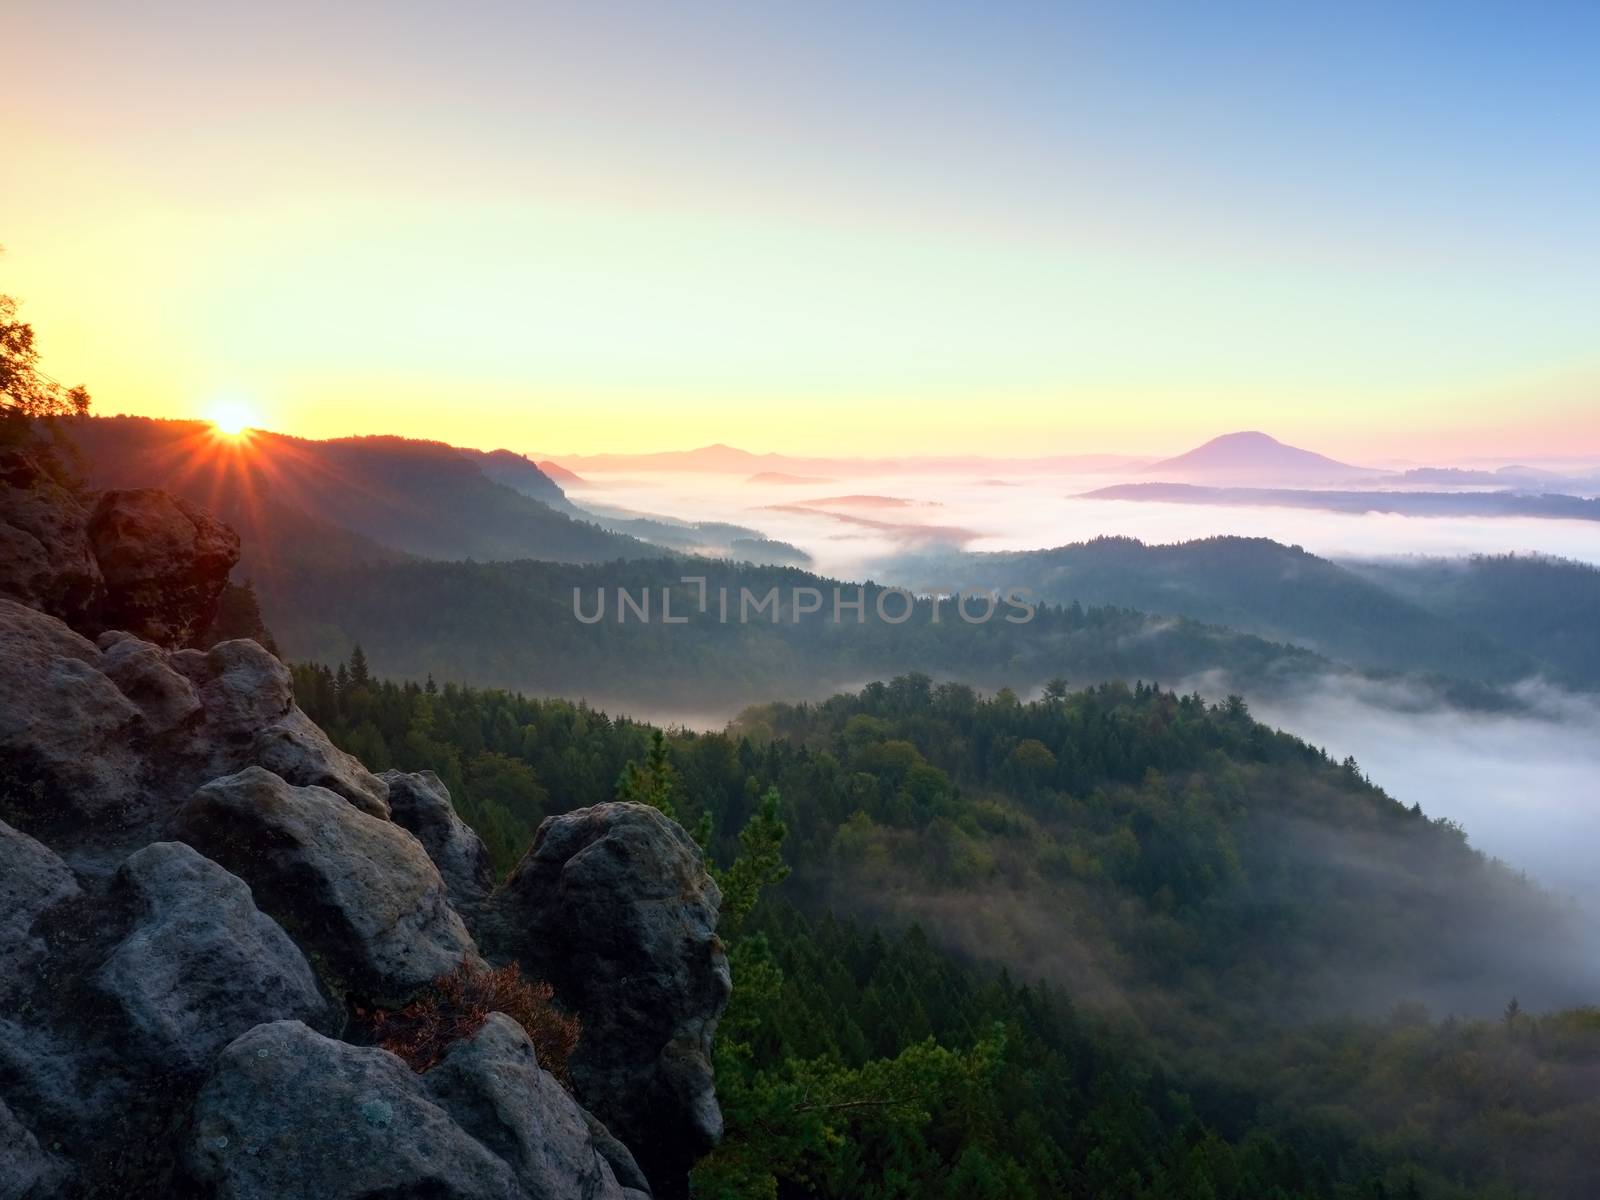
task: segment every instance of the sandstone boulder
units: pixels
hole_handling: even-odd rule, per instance
[[[533,1046],[523,1028],[505,1014],[491,1013],[477,1033],[453,1047],[424,1077],[429,1091],[465,1131],[510,1165],[525,1193],[536,1200],[580,1197],[584,1200],[621,1200],[621,1189],[607,1160],[598,1152],[583,1110],[539,1064]]]
[[[81,1130],[92,1125],[97,1114],[106,1111],[106,1094],[110,1090],[102,1074],[85,1067],[93,1052],[79,1042],[40,1025],[0,1016],[0,1095],[13,1112],[35,1129],[46,1126],[58,1130]]]
[[[443,880],[418,841],[395,824],[366,814],[324,787],[296,787],[257,765],[201,786],[177,817],[176,835],[247,882],[260,906],[285,926],[302,946],[317,953],[329,984],[384,1004],[402,1001],[422,986],[476,956],[475,946],[460,918],[449,905]]]
[[[15,474],[0,451],[0,1196],[131,1195],[581,1198],[625,1200],[681,1193],[685,1169],[721,1132],[708,1061],[711,1033],[728,995],[727,966],[715,934],[719,896],[684,832],[654,810],[611,804],[548,822],[510,887],[494,894],[490,857],[432,773],[375,775],[334,745],[294,704],[288,668],[247,638],[196,649],[239,548],[231,532],[191,505],[160,492],[108,492],[91,512],[48,480]],[[571,1072],[593,1115],[543,1071],[522,1027],[496,1014],[421,1077],[385,1051],[332,1041],[346,997],[393,1009],[460,965],[485,968],[462,913],[538,978],[549,979],[585,1026]]]
[[[258,910],[245,883],[182,843],[162,841],[132,854],[117,875],[114,897],[137,910],[133,926],[95,976],[95,987],[118,1008],[137,1052],[164,1070],[186,1073],[200,1070],[233,1038],[262,1022],[291,1018],[326,1026],[334,1016],[301,952],[277,923]]]
[[[240,540],[231,528],[190,502],[155,488],[104,492],[86,522],[88,540],[105,585],[100,617],[104,627],[129,630],[145,640],[168,646],[190,645],[212,622],[223,587],[240,554]]]
[[[596,1146],[585,1113],[539,1065],[525,1031],[507,1016],[492,1013],[478,1031],[452,1048],[440,1063],[419,1077],[387,1051],[333,1041],[292,1020],[262,1024],[225,1047],[196,1099],[185,1156],[190,1174],[224,1200],[289,1197],[438,1197],[447,1200],[627,1200],[645,1193],[624,1190]]]
[[[296,1020],[259,1025],[226,1046],[195,1101],[185,1159],[189,1172],[220,1200],[282,1200],[289,1197],[316,1197],[320,1200],[426,1197],[430,1200],[519,1200],[524,1194],[511,1167],[457,1125],[401,1060],[381,1049],[357,1047],[323,1037]]]
[[[293,707],[291,675],[283,663],[252,640],[240,639],[218,643],[205,653],[189,650],[171,655],[171,667],[195,683],[205,711],[206,737],[218,753],[224,753],[231,747],[242,750],[254,740],[259,731],[288,717]]]
[[[719,1140],[723,1125],[713,1086],[711,1040],[732,988],[728,965],[716,928],[721,897],[694,843],[680,827],[653,807],[612,802],[545,820],[530,850],[495,898],[493,919],[497,935],[530,976],[551,981],[561,1002],[578,1014],[585,1030],[570,1067],[579,1099],[631,1148],[659,1195],[679,1194],[687,1168]]]
[[[597,1152],[607,1161],[623,1190],[624,1200],[651,1195],[651,1185],[629,1149],[596,1117],[586,1109],[581,1109],[582,1114]]]
[[[35,921],[53,905],[81,893],[72,871],[52,851],[0,820],[0,1001],[24,980],[46,951],[45,943],[31,932]]]
[[[109,830],[124,824],[138,806],[141,762],[134,743],[144,716],[100,669],[100,650],[56,618],[10,600],[0,599],[0,816],[49,842],[44,831],[63,828]]]
[[[54,1193],[62,1179],[62,1168],[41,1148],[35,1135],[20,1122],[4,1102],[0,1100],[0,1200],[27,1200],[31,1197],[43,1197]]]
[[[123,694],[138,708],[143,717],[146,730],[153,735],[161,735],[197,721],[203,715],[203,706],[192,682],[171,668],[168,655],[157,646],[127,634],[101,634],[98,642],[102,647],[102,669]]]
[[[386,786],[392,819],[416,836],[440,871],[456,908],[471,919],[494,888],[494,873],[490,855],[478,835],[457,816],[447,789],[433,771],[406,773],[392,770],[379,776]]]
[[[386,819],[390,816],[389,787],[385,780],[373,775],[353,756],[335,747],[324,733],[298,709],[294,708],[280,721],[262,730],[256,735],[250,756],[252,761],[294,785],[323,787],[341,796],[367,814]]]
[[[58,616],[78,628],[88,628],[98,616],[105,584],[87,537],[88,512],[77,498],[53,480],[27,452],[14,448],[0,451],[0,594]]]

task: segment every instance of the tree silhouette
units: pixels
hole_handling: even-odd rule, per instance
[[[349,666],[350,685],[357,687],[366,687],[371,685],[371,679],[370,670],[366,656],[361,646],[358,642],[352,649]]]
[[[0,295],[0,407],[7,418],[27,420],[66,415],[81,415],[87,412],[90,404],[89,393],[81,386],[68,388],[42,372],[38,366],[39,355],[32,326],[18,319],[18,303],[13,297]]]

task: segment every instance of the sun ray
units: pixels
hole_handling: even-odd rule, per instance
[[[207,415],[216,433],[232,438],[245,436],[252,427],[257,419],[255,414],[246,403],[233,399],[222,399],[211,405]]]

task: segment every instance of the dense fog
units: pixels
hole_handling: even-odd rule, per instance
[[[983,479],[912,474],[841,478],[819,483],[758,484],[730,475],[656,473],[594,477],[567,489],[575,503],[620,507],[699,521],[735,522],[805,549],[820,573],[854,577],[871,572],[877,561],[903,550],[944,546],[979,551],[1038,549],[1106,535],[1125,535],[1162,543],[1226,534],[1265,537],[1328,557],[1538,552],[1600,565],[1600,522],[1578,520],[1422,518],[1385,514],[1353,515],[1302,510],[1080,499],[1081,494],[1125,479],[1111,474]]]

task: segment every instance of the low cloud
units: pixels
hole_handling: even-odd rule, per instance
[[[1600,913],[1600,872],[1595,871],[1594,854],[1600,843],[1600,702],[1534,679],[1511,689],[1526,708],[1512,713],[1465,712],[1430,703],[1422,690],[1411,685],[1326,676],[1291,695],[1251,698],[1256,718],[1295,734],[1339,757],[1354,756],[1366,774],[1398,800],[1463,825],[1473,845]]]

